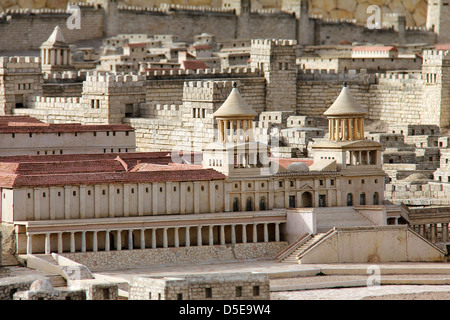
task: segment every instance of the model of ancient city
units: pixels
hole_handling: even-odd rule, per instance
[[[183,2],[92,0],[72,4],[64,0],[0,0],[0,300],[224,300],[385,299],[450,298],[448,257],[450,246],[450,0],[188,0]]]

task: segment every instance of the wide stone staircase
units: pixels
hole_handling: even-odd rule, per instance
[[[326,232],[335,227],[355,227],[374,226],[375,224],[371,220],[360,213],[352,207],[335,207],[330,212],[330,208],[319,208],[315,209],[316,215],[316,220],[317,232],[320,233]]]
[[[292,253],[287,256],[279,262],[288,263],[298,263],[298,257],[302,255],[305,252],[312,246],[318,242],[325,234],[326,233],[318,233],[318,234],[310,236],[307,241],[300,245],[299,246],[299,247],[292,251]]]

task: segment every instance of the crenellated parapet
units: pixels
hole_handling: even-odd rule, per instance
[[[249,68],[244,67],[240,68],[231,68],[223,70],[215,69],[204,69],[206,70],[199,69],[195,71],[191,70],[157,70],[141,72],[140,75],[145,75],[148,81],[149,80],[180,79],[193,80],[197,79],[220,78],[234,78],[238,77],[240,78],[261,77],[262,74],[258,68]]]

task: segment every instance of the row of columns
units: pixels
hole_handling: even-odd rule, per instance
[[[234,142],[234,140],[247,142],[248,141],[253,141],[253,120],[217,120],[218,128],[218,142],[224,143],[229,142]]]
[[[364,138],[364,118],[351,118],[347,119],[335,118],[329,118],[329,139],[338,141],[343,140],[359,140]]]
[[[58,48],[42,48],[41,50],[42,64],[51,65],[70,65],[70,52],[68,49]]]
[[[413,225],[412,227],[414,231],[415,231],[423,237],[432,242],[449,242],[449,223],[430,223],[432,224],[427,224]]]
[[[196,229],[197,237],[197,246],[203,246],[202,232],[202,228],[209,227],[208,240],[208,245],[214,245],[214,229],[217,225],[205,225],[203,226],[163,227],[159,228],[139,229],[97,230],[88,230],[64,232],[57,232],[57,253],[63,253],[63,233],[70,233],[70,252],[76,252],[75,239],[75,233],[81,233],[81,252],[87,252],[86,239],[86,233],[91,231],[93,236],[92,249],[93,252],[98,251],[98,232],[105,232],[105,251],[111,251],[110,234],[115,233],[115,239],[116,245],[115,250],[123,250],[121,232],[128,232],[127,245],[128,250],[135,249],[134,244],[133,231],[140,231],[140,245],[137,249],[146,249],[146,241],[145,230],[151,230],[151,249],[157,248],[156,233],[157,229],[163,229],[163,248],[169,248],[168,233],[168,229],[174,229],[174,247],[180,247],[179,228],[185,228],[185,247],[190,247],[190,229]],[[218,225],[220,229],[219,238],[220,245],[226,245],[225,232],[225,226],[231,226],[231,244],[237,243],[236,238],[236,225],[242,225],[242,243],[247,243],[247,224],[232,224],[230,225]],[[263,242],[269,242],[269,234],[268,223],[252,223],[253,229],[252,242],[258,242],[257,228],[258,224],[263,224],[264,228]],[[42,235],[42,233],[31,233],[27,232],[27,254],[33,254],[33,235]],[[51,254],[51,238],[52,232],[45,233],[44,254]],[[274,222],[275,226],[275,241],[280,242],[280,235],[279,222]]]

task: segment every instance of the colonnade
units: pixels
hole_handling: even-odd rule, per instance
[[[412,225],[412,229],[423,237],[432,242],[449,242],[449,223],[428,223],[426,224],[418,224]]]
[[[202,246],[206,242],[210,246],[217,244],[223,245],[231,243],[236,244],[238,239],[236,230],[237,226],[241,226],[241,232],[240,243],[248,243],[247,225],[252,225],[252,231],[251,240],[253,243],[262,242],[268,242],[271,237],[276,243],[280,241],[280,222],[262,222],[260,223],[249,223],[210,225],[174,226],[160,227],[121,229],[87,230],[36,232],[27,232],[27,254],[40,253],[33,249],[33,237],[40,235],[44,235],[44,253],[49,255],[52,251],[52,245],[51,236],[57,234],[57,252],[62,253],[67,252],[64,248],[63,234],[69,234],[69,252],[86,252],[90,251],[94,252],[102,250],[99,245],[99,233],[103,233],[104,239],[104,251],[119,250],[125,249],[129,250],[136,249],[148,249],[176,247],[191,247],[191,234],[193,231],[196,235],[195,246]],[[258,225],[263,225],[263,235],[262,239],[258,239]],[[162,246],[157,240],[157,230],[162,230]],[[150,230],[151,237],[150,246],[147,246],[146,231]],[[203,240],[203,234],[202,230],[208,228],[207,242]],[[88,249],[87,242],[87,233],[92,237],[92,244]],[[135,246],[134,234],[139,233],[139,245]],[[169,246],[169,229],[173,229],[173,237],[170,242],[173,245]],[[127,244],[122,243],[122,235],[123,232],[127,234]],[[184,241],[182,242],[180,238],[180,230],[184,228]],[[82,246],[77,251],[76,244],[76,237]],[[274,228],[271,235],[269,231],[269,224],[273,224]],[[228,233],[228,240],[226,236],[226,227],[232,229]],[[111,243],[111,234],[113,235],[114,243]],[[218,243],[214,240],[218,238]]]
[[[217,119],[218,129],[218,142],[224,143],[238,141],[248,142],[249,141],[253,141],[253,121],[244,119],[234,120],[223,120]]]
[[[42,64],[47,65],[70,65],[70,52],[68,49],[64,48],[41,48],[41,50]]]
[[[329,124],[329,139],[337,141],[344,140],[359,140],[364,138],[364,118],[349,118],[345,119],[341,118],[328,118]]]

